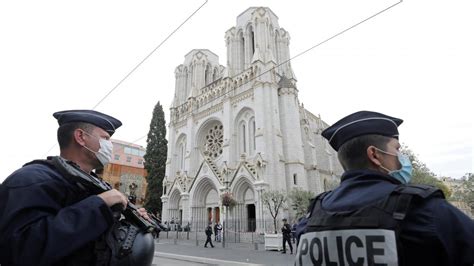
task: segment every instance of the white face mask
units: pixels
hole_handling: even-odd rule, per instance
[[[107,165],[111,160],[112,158],[113,146],[112,141],[101,138],[95,136],[84,131],[87,135],[92,136],[99,139],[99,142],[100,146],[99,151],[96,152],[90,149],[86,146],[84,146],[86,149],[94,153],[97,158],[102,165],[103,166]]]

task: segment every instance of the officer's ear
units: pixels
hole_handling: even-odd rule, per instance
[[[371,164],[377,168],[379,168],[382,164],[383,166],[383,154],[379,152],[378,148],[377,148],[374,146],[369,146],[366,151],[367,153],[367,157]]]
[[[80,128],[76,128],[73,133],[73,138],[76,143],[77,143],[81,146],[85,146],[86,144],[84,138],[85,138],[85,134],[84,130]]]

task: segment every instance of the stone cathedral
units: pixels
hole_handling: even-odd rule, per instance
[[[229,29],[225,34],[227,50],[227,66],[220,65],[218,55],[206,49],[195,49],[186,54],[184,62],[175,69],[175,93],[170,112],[168,154],[162,200],[163,205],[162,220],[191,225],[191,228],[203,228],[207,222],[222,222],[226,211],[221,202],[221,195],[225,192],[231,192],[237,204],[226,213],[229,220],[239,220],[239,231],[265,232],[265,221],[272,220],[269,211],[262,203],[261,196],[264,191],[279,190],[288,193],[294,188],[309,190],[317,194],[325,190],[328,182],[343,174],[335,152],[321,135],[321,131],[328,126],[321,118],[311,113],[299,102],[295,76],[289,61],[289,33],[279,26],[277,17],[268,7],[251,7],[238,16],[236,26]],[[295,218],[292,208],[288,205],[281,209],[282,217]]]

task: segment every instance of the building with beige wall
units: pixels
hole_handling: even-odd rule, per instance
[[[135,144],[119,140],[112,139],[113,147],[113,151],[112,160],[103,170],[97,173],[115,188],[127,195],[135,195],[137,199],[137,204],[143,204],[143,200],[145,199],[147,183],[145,178],[147,174],[146,169],[144,169],[144,159],[143,157],[146,151],[143,147]]]

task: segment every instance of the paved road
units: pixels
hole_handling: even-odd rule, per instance
[[[155,243],[155,258],[152,264],[161,265],[184,265],[188,266],[201,265],[218,265],[239,266],[246,265],[250,266],[255,265],[294,265],[294,255],[286,254],[282,254],[277,251],[265,251],[262,243],[257,246],[258,250],[255,250],[255,245],[251,244],[227,243],[226,248],[223,248],[221,243],[215,243],[215,248],[203,248],[204,242],[199,242],[197,247],[195,240],[178,240],[175,244],[173,239],[160,239],[160,241]]]

